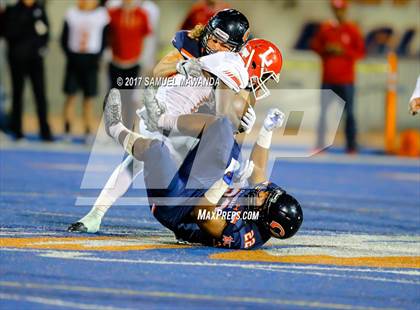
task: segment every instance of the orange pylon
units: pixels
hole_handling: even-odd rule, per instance
[[[397,56],[395,52],[390,52],[387,57],[388,61],[388,73],[387,88],[385,108],[385,152],[390,154],[394,154],[396,150],[395,147],[396,140],[397,102],[397,76],[398,60]]]

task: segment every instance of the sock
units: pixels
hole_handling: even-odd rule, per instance
[[[101,193],[89,213],[78,221],[83,223],[87,229],[88,233],[95,233],[99,231],[101,222],[103,217],[108,209],[112,206],[116,199],[104,193]]]
[[[218,202],[226,191],[228,189],[229,185],[225,183],[224,179],[222,178],[214,183],[205,193],[204,195],[207,199],[208,201],[214,205],[217,205]]]
[[[118,122],[118,123],[109,127],[109,131],[111,136],[118,142],[118,138],[120,134],[123,130],[127,130],[127,128],[120,122]]]
[[[158,126],[163,129],[165,130],[179,132],[177,126],[177,124],[178,116],[172,115],[164,114],[162,115],[161,115],[158,121]]]
[[[133,181],[134,175],[133,177],[132,165],[133,161],[132,157],[128,157],[119,165],[118,165],[107,182],[104,188],[99,195],[89,213],[78,221],[81,222],[85,225],[89,233],[95,233],[99,231],[102,219],[106,213],[117,200],[126,193]]]

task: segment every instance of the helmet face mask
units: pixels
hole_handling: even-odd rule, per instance
[[[261,192],[265,192],[266,197],[262,205],[258,209],[262,211],[259,221],[270,235],[275,238],[284,239],[292,237],[299,229],[303,220],[303,213],[300,205],[295,198],[288,194],[282,189],[274,183],[270,183],[257,185],[251,195],[253,196],[252,203],[256,206],[257,197],[259,197]]]
[[[250,77],[249,84],[250,82],[250,87],[253,93],[256,100],[260,100],[269,96],[270,95],[270,91],[267,86],[266,83],[268,83],[272,78],[277,84],[279,81],[279,75],[277,75],[273,72],[272,71],[268,72],[263,72],[262,74],[262,78],[255,76]]]
[[[221,37],[217,35],[212,33],[207,33],[203,38],[203,44],[205,41],[205,51],[208,55],[221,51],[227,51],[231,52],[235,51],[236,47],[224,41]],[[211,41],[216,41],[223,48],[217,50],[209,46],[209,42],[213,42]]]
[[[244,61],[249,77],[249,84],[248,88],[252,91],[256,100],[260,100],[269,96],[270,92],[266,84],[271,79],[278,83],[281,69],[282,67],[282,56],[280,51],[275,44],[269,41],[261,39],[252,39],[246,43],[244,47],[241,51],[241,55]]]

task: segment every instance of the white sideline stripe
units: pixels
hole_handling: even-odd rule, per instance
[[[134,223],[153,224],[157,224],[161,225],[157,222],[158,221],[139,218],[140,219],[133,219],[132,217],[128,218],[118,217],[114,217],[108,218],[107,216],[106,221],[109,222],[122,222],[127,223],[128,220],[131,223],[136,222]],[[25,213],[30,214],[39,215],[56,216],[72,218],[73,218],[75,222],[77,219],[74,214],[68,213],[53,212],[33,211],[25,211]]]
[[[401,173],[383,173],[379,174],[382,178],[395,180],[400,181],[409,181],[420,182],[420,173],[405,173],[399,172]]]
[[[361,200],[361,203],[369,204],[372,200],[377,200],[380,202],[386,201],[397,202],[408,202],[413,203],[413,198],[405,196],[397,197],[393,197],[389,199],[383,196],[364,195],[360,195],[354,194],[350,195],[342,193],[336,193],[325,191],[313,190],[301,189],[293,187],[287,189],[288,191],[297,194],[301,195],[316,196],[323,198],[331,198],[350,199],[354,199]]]
[[[62,236],[62,233],[44,232],[20,232],[16,231],[16,232],[11,231],[9,232],[0,232],[0,236],[10,236],[14,237],[21,236]]]
[[[170,298],[191,300],[224,301],[226,302],[241,303],[276,304],[281,305],[289,305],[312,308],[341,309],[386,309],[384,308],[364,307],[345,304],[327,303],[312,301],[276,299],[257,297],[233,296],[225,296],[205,294],[195,294],[168,292],[156,291],[144,291],[127,289],[107,288],[100,288],[84,286],[64,285],[54,285],[34,283],[27,282],[23,283],[4,281],[0,281],[0,286],[7,287],[30,289],[60,290],[93,293],[99,293],[119,295],[156,297],[161,298]],[[106,309],[106,307],[101,307],[102,309]],[[91,308],[83,308],[86,309],[93,309]]]
[[[50,305],[58,307],[74,308],[78,309],[93,310],[101,309],[102,310],[120,310],[124,309],[125,310],[131,308],[125,308],[113,307],[95,304],[89,304],[74,302],[65,301],[60,299],[52,298],[47,298],[39,296],[32,296],[16,294],[8,294],[0,293],[0,299],[6,300],[10,300],[23,301],[42,304],[46,305]]]
[[[419,163],[417,159],[396,157],[395,156],[375,155],[360,155],[355,157],[342,154],[326,154],[318,155],[311,157],[307,157],[299,158],[301,157],[291,158],[278,158],[282,155],[282,152],[270,152],[270,158],[274,158],[279,159],[286,162],[302,162],[314,164],[327,164],[331,163],[349,165],[347,164],[362,166],[370,165],[375,166],[398,166],[418,168],[419,167]]]
[[[340,163],[345,164],[368,165],[405,166],[418,167],[418,159],[404,158],[392,156],[370,154],[354,156],[348,156],[341,154],[326,153],[310,157],[299,157],[295,158],[285,157],[280,159],[283,161],[295,162],[328,163]],[[3,141],[5,143],[0,143],[0,150],[28,150],[32,152],[53,152],[71,154],[90,154],[93,147],[74,144],[69,145],[65,143],[58,143],[50,144],[34,142],[26,142],[18,143]],[[298,149],[294,150],[290,150],[287,145],[273,144],[270,157],[273,158],[294,155],[302,155],[306,153]],[[113,143],[108,143],[95,149],[95,153],[99,155],[120,156],[122,153],[120,147],[116,147]],[[243,146],[244,152],[251,150],[251,143]]]
[[[352,195],[340,193],[337,194],[332,192],[324,191],[301,189],[293,187],[295,188],[288,188],[289,192],[293,192],[295,194],[311,196],[317,196],[321,198],[355,199],[362,200],[362,203],[366,204],[370,202],[370,200],[377,200],[381,202],[385,201],[400,202],[405,202],[413,204],[413,200],[408,197],[393,197],[389,199],[383,196],[363,195],[352,194]],[[47,197],[54,198],[63,196],[63,193],[49,193],[29,192],[7,191],[0,191],[0,196],[36,197],[40,197],[44,198]],[[114,205],[134,205],[138,206],[140,203],[148,206],[148,197],[120,197]],[[76,199],[75,206],[92,206],[98,196],[77,196]],[[74,197],[75,193],[66,193]]]
[[[326,277],[349,278],[381,282],[387,282],[405,284],[409,284],[420,285],[420,281],[397,279],[391,279],[380,277],[357,276],[326,273],[305,271],[295,271],[277,268],[274,266],[257,265],[255,264],[251,265],[219,263],[198,262],[187,262],[165,261],[145,260],[121,259],[90,257],[75,257],[76,260],[92,261],[97,262],[112,262],[142,264],[173,265],[195,266],[204,267],[234,267],[246,269],[281,272],[285,273],[313,275]],[[71,259],[75,259],[70,257],[60,257],[58,258]],[[46,257],[55,257],[47,254]]]
[[[41,192],[43,193],[37,192],[27,192],[21,191],[23,192],[13,191],[0,191],[0,196],[16,196],[21,197],[19,196],[30,197],[41,197],[43,198],[48,197],[52,198],[59,197],[63,197],[63,195],[73,195],[73,193],[67,192],[69,193],[49,192]]]
[[[100,234],[94,233],[84,233],[86,237],[91,236],[101,236],[105,237],[114,236],[136,238],[144,237],[145,235],[149,237],[172,237],[171,239],[175,242],[175,237],[171,234],[169,230],[165,232],[165,228],[159,231],[152,230],[136,229],[137,228],[130,229],[130,232],[122,231],[119,230],[115,231],[114,228],[107,228],[106,232]],[[44,236],[51,237],[55,236],[62,237],[66,237],[66,231],[58,232],[22,232],[18,231],[0,231],[0,236],[18,238],[24,236]]]
[[[121,197],[112,205],[115,206],[140,206],[149,207],[149,201],[148,197]],[[97,199],[97,197],[88,197],[78,196],[76,199],[75,206],[92,206],[95,202]]]
[[[328,276],[360,279],[384,282],[392,282],[410,284],[420,284],[420,282],[416,281],[399,279],[389,279],[381,277],[359,276],[354,276],[326,273],[315,272],[315,271],[340,272],[349,272],[393,274],[419,277],[420,273],[418,270],[400,270],[365,268],[332,267],[312,265],[295,265],[289,264],[285,265],[261,263],[230,263],[214,262],[162,261],[152,260],[103,258],[92,256],[91,253],[76,251],[59,251],[31,249],[0,248],[0,251],[39,253],[40,257],[80,260],[102,262],[124,263],[141,264],[174,265],[205,267],[223,267],[249,269],[256,270],[303,274],[310,274],[322,276]]]

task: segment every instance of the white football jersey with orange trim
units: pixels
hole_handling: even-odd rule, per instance
[[[203,84],[196,86],[192,85],[199,80],[193,78],[187,79],[183,74],[178,74],[173,77],[173,85],[164,86],[160,86],[156,94],[156,99],[167,108],[165,114],[176,115],[190,114],[195,112],[203,105],[213,98],[213,93],[214,91],[212,86]],[[187,83],[191,80],[191,84]]]
[[[238,53],[228,52],[220,52],[202,57],[199,60],[203,70],[209,72],[213,74],[217,77],[230,88],[236,92],[238,92],[243,89],[248,85],[249,76],[248,75],[248,71],[246,70],[246,66],[242,58]]]
[[[165,105],[167,114],[174,115],[190,114],[196,112],[201,105],[210,103],[208,102],[214,99],[214,87],[208,83],[203,86],[193,86],[195,85],[185,86],[189,80],[182,74],[178,74],[173,77],[174,81],[173,85],[162,86],[157,90],[156,98],[159,102]],[[237,92],[246,87],[248,82],[248,73],[242,59],[238,54],[231,52],[220,52],[206,56],[200,58],[200,63],[202,66],[203,71],[208,71],[217,77],[231,89]],[[194,79],[191,79],[194,85]],[[207,83],[200,83],[202,85]]]

